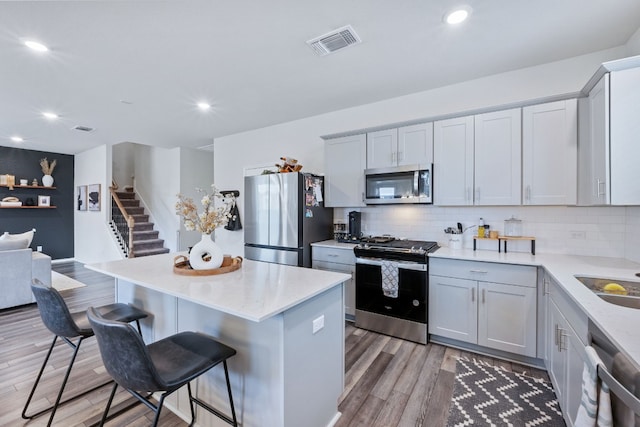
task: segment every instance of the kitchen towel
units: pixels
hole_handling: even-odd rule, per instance
[[[584,364],[582,379],[582,397],[574,425],[576,427],[613,427],[612,418],[611,403],[609,391],[609,387],[604,383],[599,384],[597,371],[599,366],[604,367],[603,363],[592,346],[586,346],[585,351],[586,351],[587,359]]]
[[[382,276],[382,287],[384,295],[388,297],[394,298],[398,298],[398,263],[393,261],[382,260],[381,272]]]

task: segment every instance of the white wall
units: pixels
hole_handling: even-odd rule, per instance
[[[74,182],[76,186],[80,185],[101,184],[101,208],[100,212],[88,211],[75,211],[74,216],[75,229],[74,244],[76,260],[83,263],[89,263],[120,259],[120,254],[108,228],[108,222],[111,199],[108,187],[111,181],[110,167],[111,163],[111,147],[104,145],[76,155],[75,160]]]
[[[638,29],[631,37],[626,44],[626,52],[627,56],[631,56],[640,55],[640,28],[638,28]]]
[[[128,186],[132,186],[134,177],[135,169],[134,159],[135,151],[135,144],[126,142],[126,143],[117,144],[112,146],[112,177],[113,179],[121,190]]]
[[[180,227],[179,219],[175,214],[175,208],[176,196],[180,190],[180,148],[169,149],[159,148],[136,144],[135,149],[135,190],[141,202],[145,207],[148,214],[152,215],[149,220],[155,224],[155,229],[159,231],[159,238],[164,239],[165,246],[172,251],[178,250],[178,231]]]
[[[640,263],[640,207],[627,207],[626,210],[625,239],[625,258]]]
[[[215,182],[221,187],[243,189],[243,169],[251,166],[272,164],[279,161],[280,156],[292,156],[305,166],[303,171],[319,173],[324,171],[323,149],[324,143],[320,136],[360,129],[496,106],[580,91],[601,63],[626,56],[625,46],[548,64],[487,77],[471,81],[308,118],[216,139],[214,143],[214,160]],[[432,215],[442,216],[450,213],[450,209],[433,207],[426,209],[400,208],[369,208],[388,218],[388,228],[379,231],[389,233],[394,229],[405,227],[412,230]],[[227,253],[243,254],[243,235],[241,231],[231,232],[224,230],[217,234],[217,241]],[[472,209],[455,215],[473,218],[480,217]],[[552,229],[555,220],[551,217],[549,223],[544,222],[536,229]],[[335,218],[343,218],[348,210],[337,209]],[[551,249],[559,247],[549,238],[549,244],[542,246]],[[496,219],[507,219],[503,212],[496,212]],[[609,252],[619,254],[623,251],[616,246]],[[243,204],[241,199],[238,207],[243,217]],[[591,224],[598,224],[599,219],[595,216]],[[403,233],[407,237],[423,237]],[[536,210],[531,217],[539,216]],[[560,250],[564,252],[565,243]]]
[[[207,192],[211,192],[211,186],[214,182],[213,163],[213,152],[194,149],[181,148],[180,153],[180,193],[187,197],[191,197],[195,201],[198,206],[203,194],[196,191],[199,188]],[[179,229],[179,245],[178,250],[185,250],[199,241],[201,237],[200,233],[196,231],[188,231],[184,228],[184,224],[180,220]],[[225,188],[219,188],[219,190],[228,190]],[[176,200],[174,198],[174,205]]]

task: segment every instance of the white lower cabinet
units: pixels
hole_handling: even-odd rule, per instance
[[[312,246],[312,268],[317,269],[345,273],[351,275],[351,279],[345,282],[344,289],[345,312],[347,319],[353,320],[355,315],[355,256],[352,248],[348,247],[332,247]]]
[[[581,336],[585,336],[588,325],[586,316],[578,310],[572,302],[568,300],[568,296],[559,293],[562,292],[552,278],[547,278],[546,286],[550,288],[550,296],[547,300],[547,314],[548,318],[547,327],[547,355],[546,366],[565,420],[568,426],[573,426],[580,403],[582,392],[582,372],[586,357],[585,344]]]
[[[537,303],[536,267],[482,262],[432,258],[430,262],[429,293],[429,321],[428,328],[430,334],[530,357],[536,357]]]

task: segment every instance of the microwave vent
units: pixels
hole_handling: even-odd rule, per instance
[[[308,44],[318,56],[324,56],[349,46],[361,43],[361,41],[359,37],[351,26],[347,24],[347,26],[337,29],[323,35],[307,41]]]

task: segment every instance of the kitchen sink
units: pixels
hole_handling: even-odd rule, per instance
[[[635,282],[612,279],[577,276],[574,277],[603,300],[612,304],[631,308],[640,309],[640,282]],[[604,290],[604,286],[610,283],[615,283],[621,286],[627,291],[625,295],[613,292],[607,292]]]

